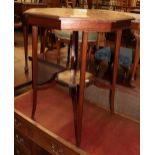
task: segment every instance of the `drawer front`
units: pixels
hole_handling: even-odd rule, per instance
[[[61,140],[63,139],[57,136],[53,136],[52,134],[52,136],[43,131],[39,128],[33,127],[32,125],[31,131],[33,132],[33,136],[27,135],[26,136],[34,142],[34,143],[43,148],[51,154],[54,155],[84,155],[86,154],[80,152],[79,149],[75,149],[75,147],[74,146],[70,144],[65,141]]]
[[[46,150],[53,155],[80,155],[80,153],[79,153],[75,151],[74,151],[70,148],[65,145],[64,145],[59,141],[59,137],[58,139],[55,139],[45,134],[40,132],[41,131],[35,131],[35,135],[34,133],[33,138],[35,142],[36,143],[40,146],[44,148]]]
[[[23,132],[24,135],[28,135],[32,136],[33,133],[32,132],[30,127],[27,123],[26,124],[24,120],[20,119],[20,118],[15,116],[14,121],[14,126],[15,130],[22,134]]]
[[[60,137],[56,135],[42,126],[38,123],[29,118],[18,111],[15,112],[15,117],[14,121],[15,130],[19,135],[15,135],[16,141],[22,142],[25,141],[21,138],[18,137],[21,136],[21,135],[30,141],[31,141],[48,152],[53,155],[86,155],[86,153],[73,145],[69,143]]]

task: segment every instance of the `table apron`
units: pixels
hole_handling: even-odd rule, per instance
[[[64,20],[56,19],[42,18],[36,18],[36,16],[31,15],[31,18],[30,16],[26,16],[25,19],[28,24],[36,26],[44,27],[48,28],[62,30],[60,29],[67,30],[81,31],[102,32],[109,32],[116,31],[120,29],[127,29],[131,27],[131,21],[129,20],[122,21],[110,23],[111,22],[106,22],[104,23],[100,21],[96,21],[78,20]]]

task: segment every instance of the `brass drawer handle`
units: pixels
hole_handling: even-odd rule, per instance
[[[56,144],[52,143],[51,146],[53,152],[58,155],[64,155],[64,151],[63,148],[59,148]]]
[[[20,152],[17,148],[16,153],[18,155],[20,155]]]
[[[24,139],[22,138],[17,134],[15,136],[16,140],[19,144],[24,145]]]
[[[21,121],[20,123],[15,117],[14,122],[15,127],[19,128],[22,124],[21,125]]]
[[[59,148],[58,153],[59,151],[59,155],[63,155],[64,154],[64,150],[61,148]]]
[[[51,147],[53,151],[56,149],[56,146],[53,142],[51,146]]]

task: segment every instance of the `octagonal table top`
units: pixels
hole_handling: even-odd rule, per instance
[[[130,25],[131,20],[135,19],[134,18],[125,14],[121,12],[117,12],[108,10],[86,9],[82,9],[62,8],[34,8],[28,10],[24,12],[27,23],[31,24],[32,25],[44,26],[56,29],[76,30],[87,31],[111,31],[117,29],[128,28]]]
[[[28,10],[24,13],[26,14],[40,17],[44,17],[60,19],[70,18],[79,20],[83,20],[104,21],[114,22],[119,20],[129,20],[134,19],[130,16],[125,15],[121,12],[118,12],[107,10],[88,9],[81,9],[63,8],[34,8],[29,10]]]

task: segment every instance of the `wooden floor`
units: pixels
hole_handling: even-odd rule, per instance
[[[94,105],[89,103],[89,104],[85,102],[84,106],[83,119],[82,141],[81,148],[92,155],[140,155],[140,125],[132,121],[121,117],[117,115],[112,115],[111,113],[104,110]],[[36,114],[36,121],[51,131],[62,137],[68,141],[74,144],[75,142],[74,135],[72,106],[68,91],[63,87],[59,85],[54,84],[44,90],[40,90],[38,96],[38,104]],[[32,92],[30,91],[23,95],[19,96],[15,99],[15,108],[19,110],[26,115],[30,117],[31,110],[32,104]]]

